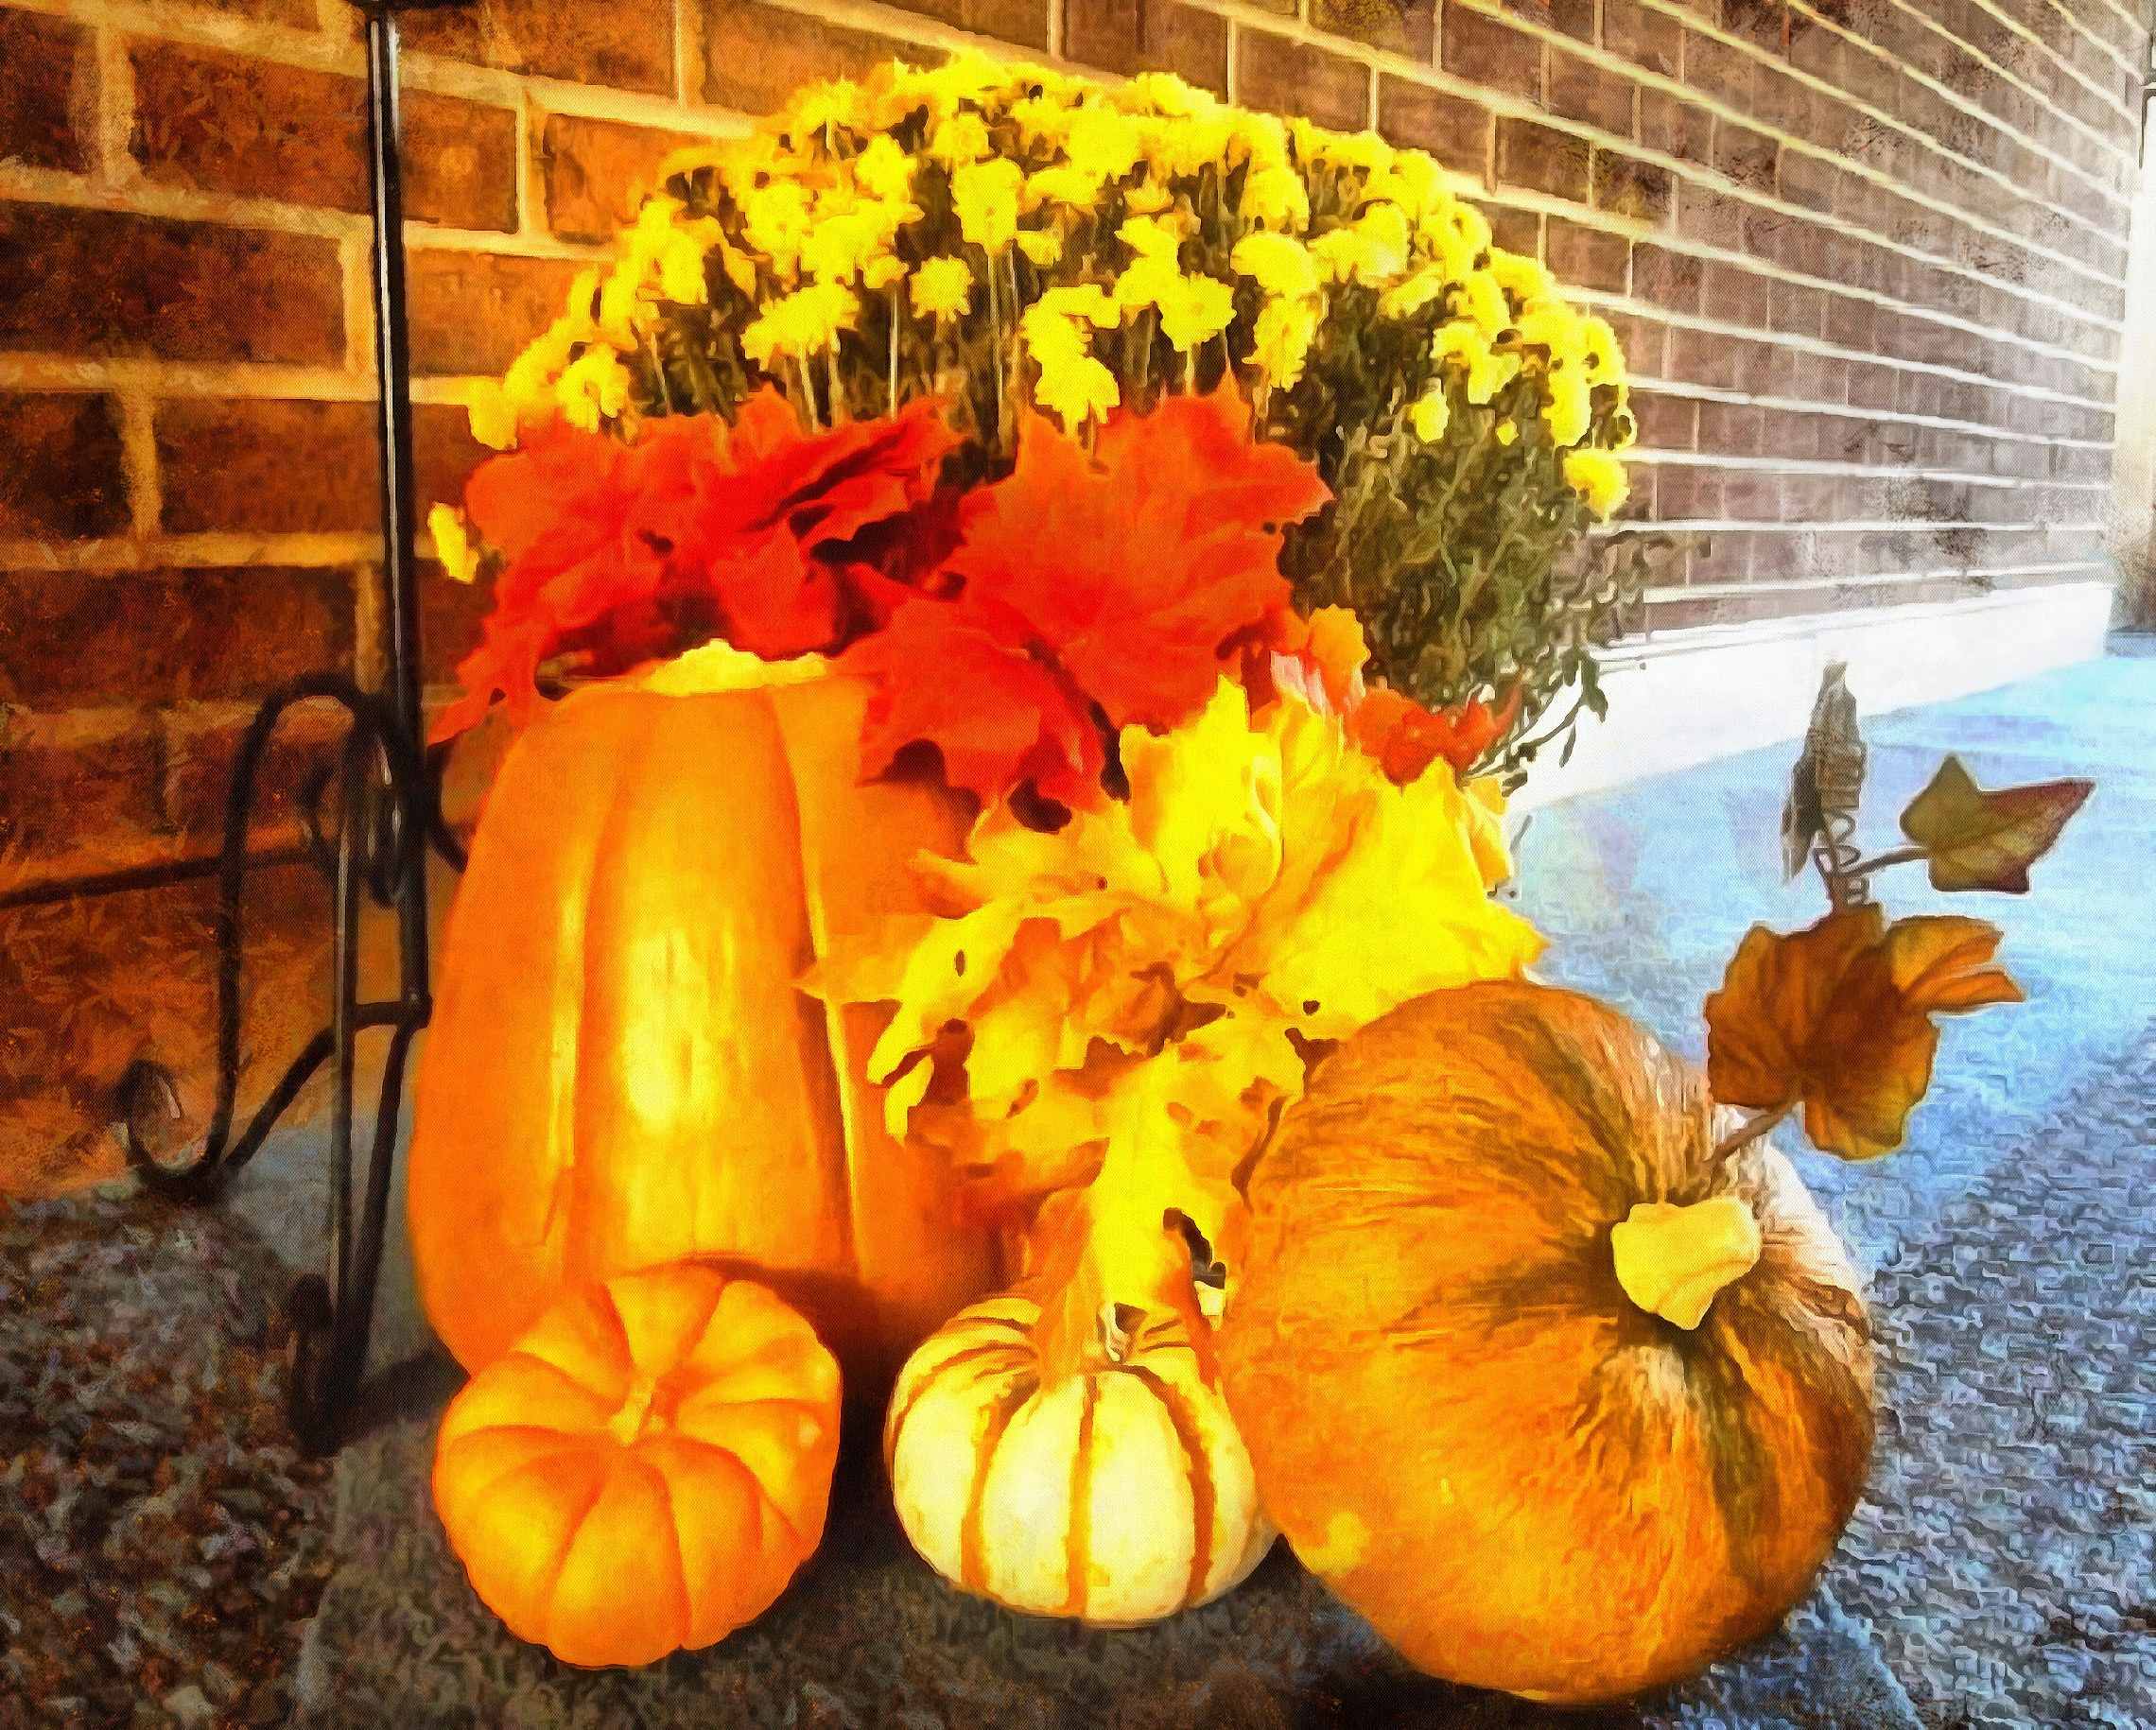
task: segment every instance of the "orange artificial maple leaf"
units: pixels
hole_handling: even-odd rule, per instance
[[[731,427],[715,416],[666,417],[645,423],[633,442],[555,423],[529,433],[522,449],[482,463],[466,485],[466,510],[484,543],[503,558],[480,644],[457,669],[466,694],[436,721],[433,737],[448,737],[479,719],[498,695],[520,722],[537,700],[536,676],[543,662],[572,655],[587,672],[609,673],[719,637],[768,659],[837,649],[881,616],[882,602],[859,592],[859,541],[929,501],[943,457],[956,441],[933,399],[919,399],[893,417],[805,433],[785,400],[769,388],[742,403]]]
[[[2019,893],[2028,891],[2028,868],[2050,849],[2066,824],[2094,790],[2093,781],[2069,779],[1992,790],[1979,788],[1956,756],[1948,755],[1931,782],[1902,814],[1902,830],[1924,851],[1931,885],[1940,891],[1987,890]]]
[[[1330,495],[1313,466],[1286,447],[1255,439],[1242,397],[1227,384],[1210,395],[1169,398],[1148,414],[1119,413],[1102,428],[1094,453],[1035,413],[1023,423],[1014,472],[961,500],[957,545],[941,569],[891,610],[887,626],[854,644],[843,665],[878,682],[864,731],[864,770],[877,774],[911,743],[931,743],[942,753],[946,780],[991,801],[1030,780],[1039,794],[1073,808],[1099,804],[1109,737],[1128,724],[1165,730],[1193,716],[1271,618],[1291,614],[1289,584],[1278,568],[1284,527],[1320,508]]]
[[[1819,1149],[1853,1160],[1875,1158],[1901,1145],[1909,1114],[1927,1090],[1939,1036],[1930,1016],[2023,999],[2021,990],[1993,960],[2002,933],[1985,922],[1956,916],[1916,916],[1887,926],[1882,908],[1869,905],[1832,912],[1804,931],[1785,935],[1754,926],[1740,943],[1719,989],[1706,999],[1710,1086],[1721,1103],[1768,1111],[1802,1106],[1805,1132]]]

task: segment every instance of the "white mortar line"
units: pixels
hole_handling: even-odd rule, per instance
[[[64,570],[94,574],[183,566],[237,566],[266,564],[315,567],[340,565],[380,559],[381,535],[359,532],[270,533],[219,531],[208,533],[112,537],[60,543],[15,537],[0,538],[0,564],[18,569]]]
[[[1824,592],[1852,587],[1886,586],[1921,581],[1957,581],[1983,582],[2008,577],[2058,576],[2102,570],[2103,565],[2091,562],[2062,562],[2002,566],[1967,565],[1831,578],[1760,579],[1683,586],[1657,585],[1643,590],[1642,598],[1649,605],[1689,600],[1731,598],[1761,592],[1787,593]]]
[[[2004,441],[2059,445],[2109,452],[2114,443],[2113,440],[2083,440],[2027,433],[1969,421],[1894,410],[1858,407],[1846,404],[1744,391],[1644,374],[1634,374],[1630,381],[1632,391],[1738,406],[1754,406],[1782,411],[1827,415],[1838,418],[1953,430]]]

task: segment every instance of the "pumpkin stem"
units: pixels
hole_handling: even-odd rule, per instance
[[[651,1410],[656,1392],[656,1379],[649,1374],[638,1374],[633,1382],[620,1408],[607,1420],[606,1428],[616,1441],[625,1447],[631,1445],[642,1436],[651,1417]]]
[[[1718,1293],[1755,1266],[1762,1251],[1762,1233],[1752,1210],[1738,1197],[1724,1194],[1692,1204],[1638,1203],[1610,1232],[1616,1276],[1626,1296],[1638,1306],[1689,1331],[1697,1327]]]

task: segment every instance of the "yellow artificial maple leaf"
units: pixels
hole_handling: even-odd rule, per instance
[[[1288,694],[1253,718],[1243,687],[1224,679],[1201,714],[1167,735],[1129,727],[1120,742],[1130,798],[1075,814],[1052,834],[1028,827],[1004,804],[978,819],[963,859],[917,862],[943,916],[896,920],[819,964],[806,988],[843,1001],[892,1001],[895,1014],[870,1059],[870,1080],[894,1084],[886,1109],[895,1133],[920,1114],[933,1088],[917,1066],[952,1061],[951,1029],[964,1027],[964,1092],[982,1131],[975,1156],[1008,1194],[1063,1186],[1084,1149],[1112,1173],[1114,1146],[1187,1195],[1177,1205],[1209,1234],[1218,1227],[1226,1180],[1278,1102],[1299,1091],[1308,1044],[1341,1037],[1416,995],[1517,972],[1541,949],[1539,935],[1488,893],[1507,869],[1485,792],[1462,789],[1442,763],[1402,787],[1348,740],[1342,721]]]
[[[1943,891],[1990,890],[2019,893],[2028,891],[2028,868],[2045,854],[2095,787],[2092,781],[2069,779],[1993,790],[1979,788],[1957,757],[1949,755],[1925,788],[1902,814],[1902,830],[1923,850],[1932,887]]]
[[[1881,908],[1869,905],[1832,912],[1804,931],[1784,935],[1755,926],[1739,944],[1720,989],[1706,999],[1710,1086],[1722,1103],[1775,1112],[1801,1104],[1806,1133],[1822,1150],[1855,1161],[1877,1157],[1902,1145],[1908,1115],[1928,1088],[1939,1035],[1930,1016],[2022,1000],[2022,992],[1993,960],[2002,933],[1986,922],[1956,916],[1920,916],[1887,925]]]

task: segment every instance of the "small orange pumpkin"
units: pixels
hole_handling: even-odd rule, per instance
[[[890,1137],[864,1063],[889,1014],[878,1006],[825,1006],[794,983],[833,940],[919,904],[909,862],[923,849],[957,853],[965,812],[939,785],[890,780],[862,784],[858,744],[868,687],[813,660],[767,665],[716,644],[669,664],[649,679],[590,685],[546,708],[513,742],[489,795],[450,917],[437,1000],[418,1075],[408,1207],[420,1291],[436,1332],[468,1370],[488,1364],[566,1287],[692,1254],[726,1256],[797,1305],[864,1388],[887,1380],[913,1344],[995,1283],[989,1236],[959,1219],[948,1163]],[[708,689],[711,679],[762,681],[756,688]]]
[[[478,1595],[513,1633],[579,1666],[639,1665],[715,1642],[767,1609],[821,1539],[839,1434],[840,1372],[807,1323],[765,1287],[687,1261],[620,1275],[565,1295],[513,1349],[479,1373],[448,1407],[440,1430],[432,1483],[437,1511]]]
[[[1151,1621],[1221,1596],[1249,1575],[1278,1534],[1260,1510],[1248,1455],[1229,1417],[1195,1319],[1168,1306],[1126,1314],[1133,1331],[1117,1335],[1114,1310],[1097,1319],[1108,1335],[1058,1375],[1036,1297],[1017,1292],[968,1307],[923,1345],[901,1373],[885,1427],[885,1453],[900,1521],[918,1552],[951,1583],[1016,1610],[1114,1627]]]
[[[1617,1012],[1580,995],[1528,984],[1494,981],[1425,996],[1375,1022],[1325,1059],[1249,1174],[1250,1229],[1243,1272],[1222,1326],[1223,1375],[1267,1505],[1299,1557],[1420,1668],[1456,1681],[1573,1704],[1613,1698],[1685,1676],[1771,1627],[1807,1587],[1855,1505],[1872,1445],[1872,1367],[1866,1311],[1846,1255],[1786,1159],[1762,1141],[1715,1162],[1716,1116],[1699,1078]]]

